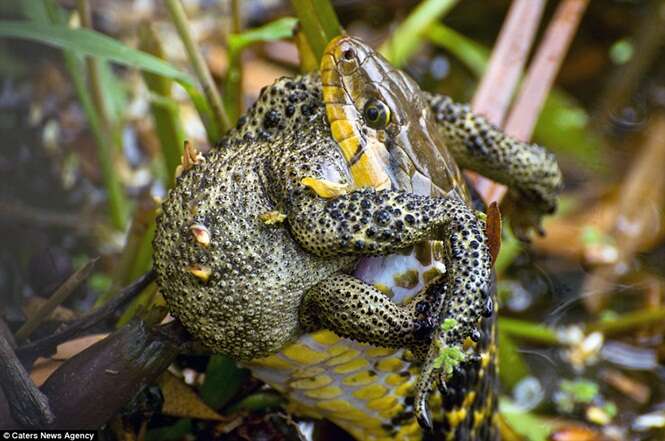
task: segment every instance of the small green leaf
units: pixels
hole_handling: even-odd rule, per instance
[[[269,42],[292,37],[295,27],[297,23],[297,19],[292,17],[285,17],[266,24],[260,27],[248,30],[238,34],[230,34],[228,38],[228,43],[230,51],[239,50],[253,44],[261,42]]]
[[[145,437],[146,441],[177,441],[183,439],[187,439],[187,435],[192,433],[194,429],[191,419],[181,419],[169,426],[159,427],[148,431]]]
[[[599,394],[599,388],[597,384],[591,381],[583,379],[579,379],[574,381],[564,380],[560,383],[560,388],[562,392],[572,397],[575,402],[585,404],[589,403]]]
[[[519,408],[509,400],[501,398],[499,408],[502,415],[511,428],[531,441],[546,441],[555,428],[546,420],[540,418]]]
[[[250,29],[244,32],[236,34],[230,34],[228,38],[229,57],[229,66],[224,84],[224,93],[223,97],[225,108],[232,124],[236,121],[242,111],[242,53],[245,48],[253,44],[278,40],[292,37],[295,27],[297,23],[297,19],[290,17],[281,18],[258,28]]]
[[[244,398],[239,402],[228,408],[228,413],[236,412],[241,410],[260,411],[277,408],[281,406],[284,400],[280,395],[270,392],[258,392]]]
[[[614,402],[606,402],[602,407],[602,409],[609,418],[612,419],[616,416],[618,412],[618,408]]]
[[[200,394],[203,400],[214,409],[220,409],[229,402],[230,399],[234,397],[242,385],[248,378],[248,371],[245,369],[238,368],[234,361],[229,358],[222,355],[213,355],[210,359],[206,371],[205,380],[200,390]]]
[[[379,50],[391,63],[397,67],[402,67],[413,53],[420,47],[421,41],[424,36],[426,30],[434,23],[439,20],[453,8],[458,2],[458,0],[425,0],[419,4],[399,26],[388,40],[383,43]]]

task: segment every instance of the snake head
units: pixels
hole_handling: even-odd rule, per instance
[[[441,196],[452,190],[460,193],[463,198],[467,196],[460,170],[445,146],[446,142],[439,130],[430,106],[417,83],[405,73],[392,66],[384,57],[359,40],[346,34],[332,40],[327,46],[322,58],[320,71],[323,97],[331,133],[343,154],[357,187],[372,187],[377,189],[396,188],[418,194]]]

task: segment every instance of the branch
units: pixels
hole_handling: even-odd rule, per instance
[[[40,427],[50,424],[55,418],[49,406],[49,400],[36,386],[31,380],[28,374],[17,357],[8,339],[9,333],[0,332],[0,385],[4,393],[12,418],[21,425],[25,427]],[[7,329],[4,321],[0,318],[0,327]]]
[[[472,108],[474,112],[483,115],[496,126],[501,127],[509,107],[513,92],[518,82],[537,31],[545,4],[545,0],[514,0],[491,55],[490,62],[472,102]],[[488,205],[494,201],[500,202],[505,191],[505,187],[475,173],[466,171],[467,175],[476,189]]]
[[[35,356],[53,351],[59,344],[91,328],[108,317],[117,310],[121,308],[137,295],[155,279],[156,275],[155,270],[150,270],[131,285],[124,289],[110,301],[82,317],[63,330],[52,335],[20,347],[16,351],[20,358],[25,360]]]
[[[62,283],[32,317],[29,318],[19,329],[15,335],[16,340],[21,342],[28,338],[31,334],[44,320],[48,318],[56,307],[64,302],[90,275],[98,258],[95,258],[86,263],[82,268],[75,272]]]

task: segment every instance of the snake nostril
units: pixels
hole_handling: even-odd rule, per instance
[[[350,48],[343,51],[343,56],[345,60],[351,60],[354,58],[355,54],[354,50]]]

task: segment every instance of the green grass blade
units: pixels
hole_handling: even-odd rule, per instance
[[[490,50],[446,26],[437,23],[430,26],[426,33],[431,42],[440,47],[445,49],[451,53],[470,69],[477,77],[481,77],[485,71],[490,55]]]
[[[171,19],[183,44],[188,57],[189,62],[199,81],[203,91],[207,104],[207,108],[213,118],[204,117],[204,123],[209,137],[211,137],[211,132],[223,133],[231,128],[231,124],[223,104],[219,91],[205,60],[193,37],[185,10],[180,0],[164,0],[164,3]],[[218,135],[213,142],[218,141],[219,137]]]
[[[413,53],[417,50],[420,45],[426,29],[445,15],[457,4],[459,0],[425,0],[417,6],[392,34],[388,40],[383,44],[379,50],[391,63],[397,67],[402,67]]]
[[[166,186],[170,187],[173,183],[175,178],[175,171],[180,162],[180,158],[185,137],[180,118],[178,108],[172,100],[172,90],[173,82],[168,78],[148,72],[143,72],[143,78],[149,90],[154,96],[150,101],[151,111],[157,135],[160,141],[162,155],[167,172]],[[164,58],[162,45],[156,33],[149,23],[145,22],[139,26],[139,45],[140,49],[159,58]],[[168,106],[164,103],[173,103]]]
[[[238,51],[243,49],[252,44],[263,42],[269,42],[292,37],[295,27],[297,23],[297,19],[293,17],[285,17],[271,22],[257,28],[250,29],[241,33],[229,35],[228,40],[229,49],[233,51]]]
[[[113,151],[110,139],[105,133],[98,113],[96,109],[86,81],[84,63],[83,58],[73,50],[64,49],[63,54],[65,65],[72,79],[76,93],[96,142],[98,150],[98,156],[108,200],[107,202],[112,225],[118,229],[124,229],[129,210],[128,204],[122,187],[115,173],[112,158]],[[32,22],[20,22],[39,27],[65,27],[66,16],[53,0],[38,3],[32,0],[25,3],[33,6],[28,12],[24,11],[28,15],[38,21]],[[46,19],[55,25],[41,21]],[[41,13],[38,6],[42,6]]]
[[[177,81],[184,82],[191,85],[195,84],[195,80],[189,75],[162,60],[144,52],[131,48],[116,40],[103,34],[87,29],[74,29],[60,25],[49,25],[23,21],[13,21],[1,20],[0,25],[0,37],[27,39],[63,49],[71,50],[79,55],[93,56],[167,77]]]
[[[321,58],[325,48],[329,41],[336,36],[342,34],[342,29],[332,6],[328,0],[291,0],[291,3],[296,13],[309,44],[315,55],[318,62]]]
[[[224,84],[224,93],[223,97],[226,110],[232,123],[234,123],[240,115],[242,100],[242,53],[244,49],[253,44],[274,41],[292,37],[295,27],[297,23],[297,19],[290,17],[286,17],[271,22],[263,26],[235,34],[229,34],[228,40],[229,66]]]
[[[233,360],[223,355],[213,355],[210,359],[206,371],[205,379],[201,387],[200,392],[201,398],[214,409],[222,409],[238,392],[243,384],[247,381],[249,374],[248,370],[239,368]]]

